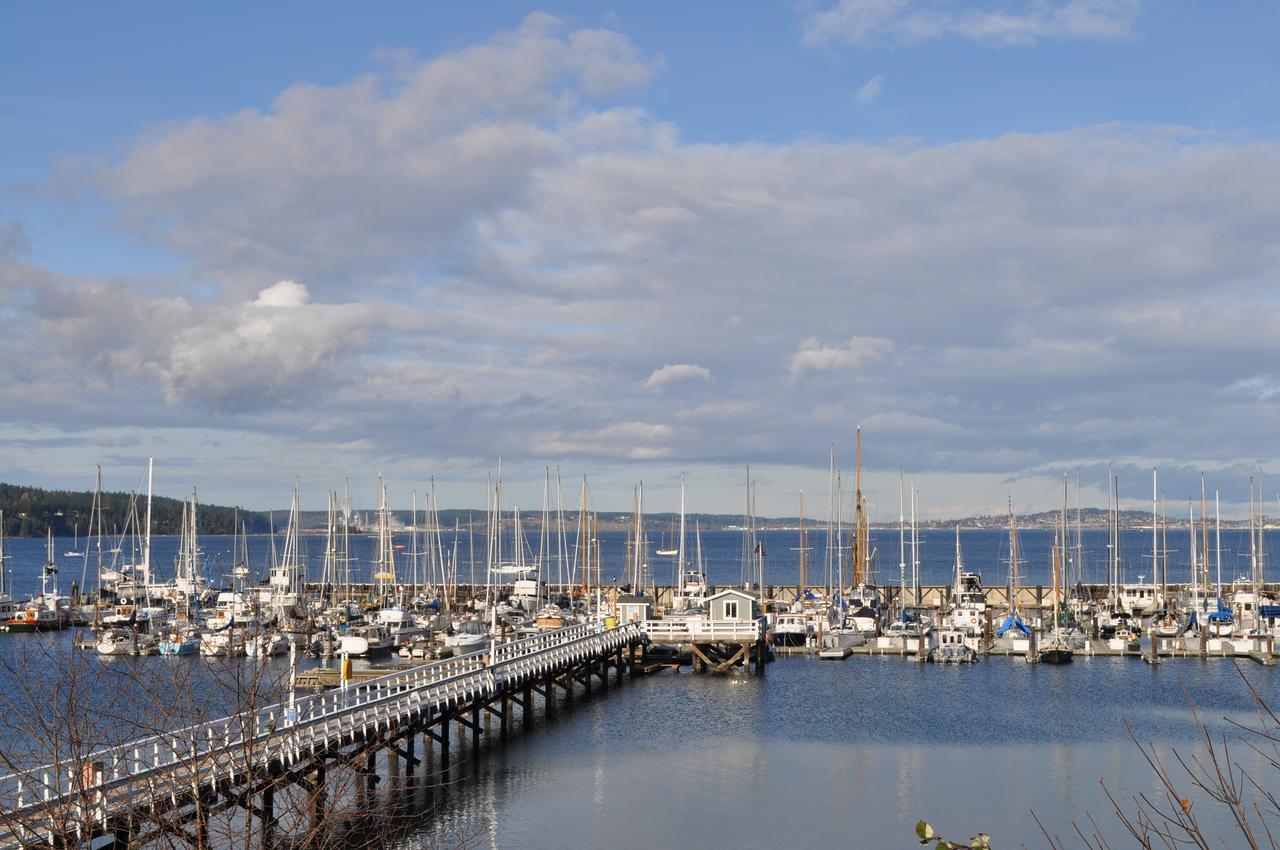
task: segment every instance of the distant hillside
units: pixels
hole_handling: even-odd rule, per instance
[[[0,508],[4,513],[4,532],[10,536],[43,536],[50,526],[56,536],[71,536],[78,522],[81,535],[87,535],[93,492],[57,491],[0,483]],[[182,501],[157,496],[153,501],[153,534],[177,534],[182,515]],[[441,528],[468,530],[481,534],[486,530],[486,512],[478,509],[448,509],[438,512]],[[235,508],[201,504],[199,508],[200,531],[209,534],[230,534],[233,530]],[[921,521],[920,528],[1007,528],[1007,514]],[[281,532],[289,520],[287,508],[270,511],[242,511],[240,515],[250,533],[265,533],[273,527]],[[103,493],[104,530],[123,529],[132,496],[127,493]],[[687,514],[686,529],[691,535],[696,526],[707,532],[740,528],[744,518],[735,514]],[[633,527],[630,512],[604,511],[595,514],[596,527],[602,531],[616,531]],[[649,535],[673,532],[678,522],[678,513],[646,513],[645,526]],[[1052,528],[1059,522],[1059,512],[1044,511],[1017,516],[1020,528]],[[1150,513],[1142,511],[1120,511],[1121,528],[1150,528]],[[756,518],[758,530],[793,529],[799,525],[799,517]],[[363,532],[376,530],[376,511],[353,508],[353,529]],[[1087,528],[1106,528],[1107,511],[1099,508],[1083,508],[1080,523]],[[302,526],[312,532],[324,529],[328,515],[323,511],[302,511]],[[536,534],[541,522],[541,511],[523,512],[522,524],[527,534]],[[398,529],[412,526],[411,510],[394,510],[392,520]],[[564,512],[565,529],[575,534],[579,518],[577,511]],[[825,526],[825,519],[809,517],[805,525],[816,530]],[[1186,521],[1170,519],[1169,528],[1185,528]],[[876,528],[896,528],[896,521],[874,523]],[[145,496],[138,496],[139,517],[145,513]],[[425,513],[418,511],[418,526],[426,527]],[[1068,524],[1075,524],[1075,510],[1068,510]],[[1223,527],[1242,525],[1224,520]]]
[[[13,537],[46,535],[46,529],[51,528],[55,536],[72,536],[78,524],[81,537],[88,535],[93,493],[41,489],[27,486],[0,483],[0,508],[3,512],[5,534]],[[180,528],[183,503],[175,498],[155,497],[152,501],[152,530],[154,534],[177,534]],[[125,528],[133,495],[115,492],[101,494],[104,534]],[[235,512],[234,508],[201,504],[199,508],[199,525],[202,533],[217,534],[232,534]],[[250,533],[268,530],[267,515],[260,512],[241,512],[240,516]],[[146,500],[144,494],[137,498],[137,515],[145,521]]]

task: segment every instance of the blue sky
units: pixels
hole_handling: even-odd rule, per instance
[[[538,498],[544,465],[593,478],[602,508],[626,508],[639,477],[670,507],[680,470],[689,470],[700,510],[736,510],[743,464],[757,464],[762,511],[791,513],[799,490],[825,489],[827,449],[866,425],[871,479],[893,491],[898,465],[920,482],[926,514],[996,510],[1011,490],[1024,508],[1051,506],[1061,469],[1081,467],[1097,499],[1108,461],[1125,470],[1140,501],[1142,470],[1161,465],[1172,488],[1191,489],[1204,470],[1237,508],[1249,470],[1273,462],[1280,383],[1275,249],[1277,8],[1270,4],[1062,0],[958,3],[935,0],[831,0],[788,4],[424,4],[16,5],[0,34],[0,318],[10,328],[0,349],[10,366],[0,390],[0,479],[82,487],[99,461],[131,487],[146,453],[158,455],[176,493],[197,482],[211,499],[263,506],[283,503],[296,473],[315,504],[347,475],[369,494],[379,469],[407,492],[437,474],[447,503],[471,504],[500,453],[515,492]]]

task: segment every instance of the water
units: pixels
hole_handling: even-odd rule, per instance
[[[1232,664],[1219,662],[1168,663],[1157,668],[1125,659],[1085,659],[1063,669],[998,659],[966,667],[920,665],[894,658],[855,658],[839,663],[787,657],[774,663],[763,678],[664,675],[635,681],[569,713],[484,759],[453,791],[423,833],[443,842],[508,848],[580,845],[589,836],[612,848],[693,847],[908,847],[916,820],[926,818],[945,834],[959,840],[984,830],[1002,847],[1044,844],[1030,813],[1032,809],[1052,831],[1068,837],[1071,824],[1092,814],[1114,840],[1122,837],[1099,781],[1122,797],[1157,789],[1142,754],[1126,736],[1126,720],[1140,740],[1154,742],[1164,754],[1195,749],[1189,699],[1221,731],[1223,714],[1248,718],[1251,702]],[[1186,789],[1204,822],[1228,836],[1229,818]],[[1236,754],[1256,775],[1274,782],[1276,773],[1240,747]],[[1276,671],[1250,668],[1246,672],[1275,695]]]
[[[1009,545],[1007,532],[993,529],[962,530],[961,541],[966,567],[981,572],[987,585],[1004,585],[1008,574]],[[702,533],[704,563],[712,585],[736,585],[742,581],[742,536],[732,530]],[[6,574],[15,597],[38,592],[45,553],[44,539],[6,539]],[[799,575],[799,536],[797,531],[764,531],[757,534],[766,554],[766,584],[795,584]],[[922,584],[950,584],[954,560],[954,534],[950,530],[921,531],[919,553]],[[1033,529],[1019,533],[1022,583],[1050,585],[1052,531]],[[83,538],[79,545],[90,549],[88,561],[62,555],[73,547],[71,538],[54,539],[61,591],[68,592],[72,581],[95,586],[97,552]],[[1151,531],[1129,530],[1122,532],[1121,557],[1126,580],[1152,579]],[[1225,583],[1248,571],[1248,531],[1234,528],[1222,530],[1221,574]],[[1084,530],[1081,572],[1085,582],[1107,582],[1107,535],[1105,530]],[[615,531],[600,533],[604,583],[611,584],[626,580],[627,534]],[[871,537],[880,584],[897,584],[899,580],[898,534],[878,529]],[[205,571],[215,582],[230,583],[232,537],[207,535],[200,541],[205,554]],[[480,536],[470,541],[464,532],[457,541],[459,581],[484,583],[484,541]],[[1166,555],[1171,582],[1187,581],[1190,573],[1190,545],[1186,529],[1169,533]],[[353,581],[370,581],[376,541],[366,535],[351,536]],[[179,538],[165,536],[153,538],[152,565],[160,577],[172,576]],[[825,534],[809,531],[809,579],[813,585],[827,582]],[[302,558],[311,580],[318,580],[322,574],[324,537],[305,534],[302,539]],[[272,557],[270,536],[249,537],[250,564],[261,580]],[[576,574],[571,550],[562,561],[551,555],[544,578],[555,583]],[[650,555],[649,567],[658,585],[675,584],[674,559]],[[395,540],[405,547],[398,553],[397,574],[407,580],[412,574],[410,535],[401,533]],[[1280,530],[1269,530],[1265,536],[1265,552],[1280,551]],[[530,559],[539,548],[537,531],[527,532],[526,553]],[[442,541],[447,556],[455,550],[452,531]],[[695,542],[689,534],[688,557],[692,563]],[[910,582],[911,552],[907,544],[906,571]],[[651,534],[652,549],[660,548],[658,534]],[[841,572],[836,561],[832,566],[833,580]],[[574,550],[573,534],[568,535],[568,549]],[[425,576],[427,568],[423,559],[418,573]],[[473,545],[476,556],[474,567],[469,557]],[[128,561],[128,543],[120,556]],[[1211,565],[1211,581],[1217,572]]]
[[[1165,756],[1199,751],[1190,703],[1218,733],[1238,734],[1223,718],[1253,722],[1249,693],[1232,662],[1173,658],[1154,668],[1132,659],[1082,658],[1062,668],[999,658],[968,666],[921,665],[897,658],[854,657],[840,663],[785,657],[770,665],[765,677],[669,675],[636,679],[598,699],[562,706],[558,717],[454,774],[455,783],[411,842],[513,848],[601,844],[616,848],[689,847],[914,846],[913,825],[922,817],[958,840],[983,830],[1001,847],[1044,845],[1031,810],[1054,832],[1069,837],[1072,824],[1092,815],[1117,847],[1128,845],[1099,782],[1122,799],[1161,791],[1125,725]],[[211,712],[227,698],[228,662],[195,658],[102,659],[82,652],[83,664],[98,672],[90,704],[129,687],[163,688],[189,680],[197,708]],[[988,584],[1003,584],[1008,547],[1002,531],[969,531],[961,535],[969,567],[981,570]],[[740,578],[738,534],[721,532],[702,535],[711,582],[736,585]],[[38,589],[43,540],[9,540],[10,566],[18,592]],[[797,580],[796,533],[765,532],[769,583]],[[949,531],[923,534],[922,582],[943,584],[950,579],[953,538]],[[1048,531],[1023,532],[1027,583],[1048,582]],[[1201,821],[1233,847],[1230,819],[1175,772]],[[1123,546],[1131,579],[1136,579],[1151,548],[1149,532],[1125,532]],[[1086,531],[1086,579],[1105,579],[1105,533]],[[1248,662],[1241,669],[1274,704],[1280,703],[1280,672]],[[1224,578],[1238,573],[1248,538],[1236,530],[1223,536]],[[1276,772],[1238,741],[1231,752],[1266,785],[1275,788]],[[603,535],[607,580],[620,573],[626,545],[622,534]],[[880,533],[881,582],[896,581],[896,534]],[[57,683],[70,635],[60,635],[37,682]],[[10,668],[34,639],[28,635],[0,635],[0,656]],[[203,542],[215,574],[229,561],[230,539],[209,537]],[[22,718],[5,699],[0,747],[10,750]],[[1170,536],[1170,568],[1175,577],[1187,562],[1185,534]],[[171,565],[176,540],[157,539],[154,563]],[[821,536],[815,538],[809,575],[822,580]],[[13,695],[20,671],[0,669],[0,690]],[[367,572],[372,542],[358,537],[358,569]],[[270,540],[251,539],[254,563],[266,563]],[[317,576],[322,542],[308,539],[312,577]],[[671,581],[670,564],[654,559],[659,583]],[[277,684],[287,661],[276,658],[270,668]],[[73,578],[63,559],[63,588]]]

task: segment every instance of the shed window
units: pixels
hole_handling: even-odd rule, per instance
[[[725,619],[738,619],[738,602],[736,601],[726,601],[724,605]]]

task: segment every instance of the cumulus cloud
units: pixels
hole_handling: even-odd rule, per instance
[[[310,279],[336,286],[344,273],[370,275],[431,254],[466,236],[477,216],[519,203],[541,169],[575,154],[570,135],[559,131],[579,123],[586,104],[644,84],[661,65],[614,31],[569,28],[550,15],[535,12],[515,30],[384,77],[369,73],[334,87],[299,83],[281,93],[267,109],[196,119],[138,139],[122,160],[97,176],[105,197],[122,205],[127,225],[179,252],[197,258],[205,270],[247,287],[264,276],[282,276],[300,268]],[[597,131],[595,142],[608,144]]]
[[[684,143],[679,128],[623,100],[661,66],[616,35],[583,35],[541,15],[513,31],[397,70],[332,86],[292,86],[266,110],[200,118],[147,133],[97,179],[128,233],[166,246],[189,262],[189,273],[171,278],[68,278],[15,261],[0,264],[8,333],[0,336],[0,406],[17,425],[158,422],[175,429],[224,427],[237,447],[292,441],[301,459],[309,445],[348,447],[347,464],[418,463],[425,447],[450,464],[501,454],[507,462],[579,459],[641,464],[760,463],[801,468],[860,420],[892,435],[867,455],[885,467],[1002,475],[1064,458],[1186,456],[1222,444],[1223,421],[1231,421],[1231,458],[1273,456],[1280,401],[1257,376],[1277,354],[1275,222],[1280,216],[1280,145],[1152,127],[1093,127],[937,144],[902,142]],[[665,401],[682,382],[697,388],[696,406],[673,410]],[[265,450],[246,450],[241,472],[255,474]],[[1178,428],[1132,427],[1134,422],[1178,422]],[[928,7],[960,16],[968,6]]]
[[[878,98],[882,91],[884,80],[884,75],[878,75],[871,78],[858,88],[855,94],[855,102],[860,105],[865,105],[869,104]]]
[[[35,295],[35,313],[44,333],[58,344],[61,358],[74,368],[77,363],[112,381],[118,378],[152,378],[159,383],[170,405],[189,403],[198,409],[228,414],[295,405],[343,378],[343,371],[354,368],[353,356],[363,347],[367,332],[381,324],[375,308],[367,304],[310,304],[306,286],[287,280],[262,289],[253,299],[241,303],[195,302],[179,297],[159,297],[120,285],[52,278]]]
[[[809,15],[805,25],[805,43],[813,44],[836,40],[858,43],[879,36],[907,41],[923,41],[950,36],[996,45],[1029,45],[1044,40],[1089,40],[1122,38],[1130,35],[1141,6],[1141,0],[1025,0],[1021,2],[948,4],[934,0],[840,0],[835,6]]]
[[[810,337],[802,341],[790,360],[790,375],[793,381],[813,374],[860,369],[867,364],[881,359],[893,349],[893,341],[884,338],[855,336],[842,346],[821,345],[816,337]]]
[[[655,390],[660,389],[672,384],[693,380],[710,381],[712,377],[711,371],[705,367],[693,364],[667,364],[653,371],[645,381],[643,385],[646,389]]]

